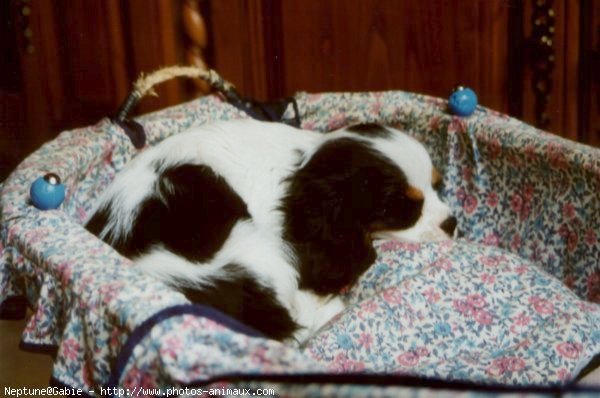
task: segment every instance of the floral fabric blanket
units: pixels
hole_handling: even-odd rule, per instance
[[[324,132],[354,123],[375,121],[403,129],[425,144],[444,179],[443,195],[454,211],[464,238],[451,242],[419,244],[377,241],[378,260],[355,285],[343,294],[349,308],[329,323],[300,350],[264,338],[211,308],[192,305],[180,294],[133,270],[129,261],[87,232],[82,225],[96,198],[127,162],[138,153],[121,129],[106,119],[93,126],[64,132],[26,159],[1,186],[0,303],[6,304],[14,297],[24,296],[34,311],[23,334],[22,347],[56,351],[53,384],[80,388],[90,396],[118,395],[118,387],[153,397],[173,388],[201,388],[277,386],[277,396],[364,396],[366,386],[380,385],[373,396],[394,396],[411,377],[433,380],[501,386],[567,386],[600,351],[600,170],[600,150],[572,143],[481,107],[469,119],[447,115],[443,100],[404,92],[375,93],[297,94],[296,99],[303,127]],[[247,117],[217,97],[210,96],[139,118],[151,145],[188,128],[214,120]],[[67,198],[59,210],[39,211],[28,202],[29,184],[49,171],[60,175],[67,188]],[[431,394],[431,390],[414,387],[419,393]]]

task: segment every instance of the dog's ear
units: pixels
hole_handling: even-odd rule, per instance
[[[339,182],[316,180],[311,181],[304,195],[303,213],[302,222],[297,224],[303,227],[296,231],[301,233],[296,236],[296,247],[302,251],[301,256],[305,262],[300,270],[302,283],[319,294],[337,293],[342,288],[355,282],[358,278],[376,259],[376,254],[363,218],[362,203],[356,201],[361,199],[352,196],[352,190],[357,188],[351,183],[352,177],[344,177],[344,187]]]
[[[341,242],[348,240],[348,236],[359,237],[366,229],[365,210],[370,208],[370,199],[365,197],[363,190],[368,189],[361,186],[364,179],[355,173],[348,173],[344,176],[334,175],[323,175],[318,177],[314,176],[298,186],[302,188],[292,197],[288,197],[290,205],[286,212],[296,231],[298,238],[328,242]]]
[[[342,288],[355,283],[362,274],[376,259],[376,253],[370,240],[360,233],[351,235],[345,235],[342,239],[321,243],[311,242],[303,247],[305,263],[301,270],[301,288],[310,288],[318,294],[337,294]]]
[[[312,158],[308,164],[298,171],[290,181],[288,193],[281,205],[286,216],[284,237],[295,249],[300,260],[300,287],[312,289],[321,294],[336,293],[343,287],[356,281],[361,274],[375,261],[376,256],[370,237],[373,210],[375,206],[372,186],[373,174],[378,172],[377,164],[372,165],[373,157],[363,142],[347,139],[339,139],[325,144]]]

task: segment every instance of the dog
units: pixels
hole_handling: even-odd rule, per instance
[[[377,239],[394,239],[407,242],[424,242],[451,238],[457,224],[447,205],[440,200],[435,186],[442,183],[425,148],[416,140],[398,130],[373,124],[356,125],[325,134],[299,129],[283,124],[243,119],[212,123],[175,135],[144,151],[132,160],[101,195],[86,223],[86,228],[134,262],[136,268],[181,291],[191,302],[211,306],[253,328],[269,338],[301,345],[333,317],[345,309],[339,294],[342,289],[353,284],[376,259],[373,241]]]

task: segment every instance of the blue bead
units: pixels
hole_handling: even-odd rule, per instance
[[[50,173],[42,177],[40,177],[35,180],[31,186],[30,191],[30,198],[35,207],[41,210],[57,209],[65,199],[65,186],[60,183],[60,179],[56,174]]]
[[[460,86],[450,96],[448,102],[449,107],[451,112],[456,115],[465,117],[466,116],[470,116],[475,110],[477,106],[477,96],[473,90],[467,87]]]

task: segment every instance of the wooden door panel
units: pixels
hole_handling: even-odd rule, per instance
[[[75,124],[112,115],[129,89],[130,80],[125,57],[125,41],[123,31],[120,0],[68,0],[58,2],[60,12],[56,17],[57,28],[60,36],[58,47],[60,53],[65,55],[61,69],[63,87],[65,91],[65,112],[69,112],[68,121]],[[64,122],[59,119],[58,124],[62,126]]]
[[[424,1],[372,0],[315,0],[293,1],[261,0],[220,0],[210,2],[210,35],[213,44],[211,62],[222,74],[233,81],[244,94],[263,99],[288,96],[297,91],[366,91],[400,89],[445,97],[456,84],[468,84],[478,91],[481,103],[499,110],[508,111],[508,27],[509,9],[505,0],[468,1],[438,1],[434,6]]]
[[[179,64],[183,58],[181,51],[181,43],[184,38],[180,26],[181,10],[179,1],[148,0],[129,0],[125,2],[118,2],[123,5],[124,32],[120,35],[126,40],[127,50],[126,57],[129,68],[129,80],[136,80],[142,72],[147,74],[159,68]],[[166,107],[173,104],[181,103],[185,98],[185,84],[182,80],[174,79],[158,86],[154,89],[159,96],[146,97],[139,105],[136,110],[137,113],[145,113]],[[127,81],[122,94],[117,97],[121,103],[131,86],[132,81]]]
[[[502,110],[506,109],[506,89],[507,73],[505,68],[507,53],[507,25],[508,11],[505,1],[474,2],[470,1],[439,1],[434,8],[426,1],[319,1],[311,0],[301,2],[282,2],[282,13],[285,89],[287,95],[298,90],[321,91],[337,90],[358,91],[396,89],[419,92],[445,97],[456,84],[462,83],[472,86],[481,95],[481,102]]]
[[[280,75],[278,59],[281,55],[277,50],[274,56],[271,55],[282,31],[272,29],[280,17],[279,13],[274,11],[278,5],[278,1],[252,0],[223,0],[221,1],[211,1],[209,5],[209,35],[211,43],[209,61],[212,67],[217,69],[224,78],[232,82],[241,93],[263,100],[279,96],[281,92],[277,88],[278,82],[272,77]]]

